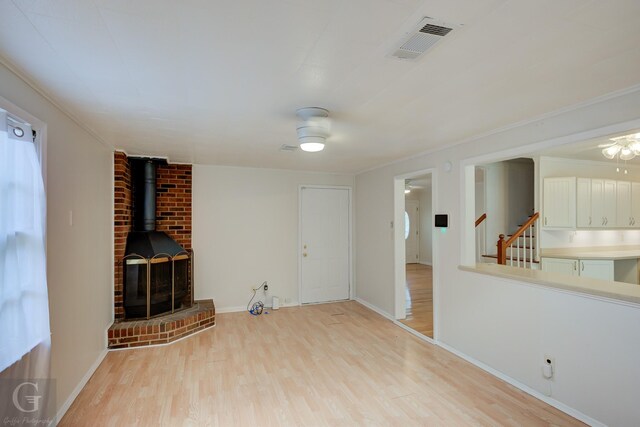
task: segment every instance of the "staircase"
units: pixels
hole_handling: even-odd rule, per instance
[[[501,234],[496,244],[497,254],[483,254],[482,257],[485,262],[495,262],[500,264],[523,268],[536,269],[540,269],[540,264],[537,250],[536,229],[539,222],[539,213],[534,213],[512,234],[506,236]]]

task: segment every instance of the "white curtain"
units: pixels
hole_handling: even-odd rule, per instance
[[[50,336],[46,275],[45,242],[46,205],[41,168],[33,141],[30,126],[9,122],[6,114],[0,110],[0,372],[16,362],[41,342],[47,342]]]

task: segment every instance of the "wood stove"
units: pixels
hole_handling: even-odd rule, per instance
[[[192,251],[187,251],[164,232],[155,230],[156,214],[156,165],[163,160],[144,158],[130,160],[132,175],[134,202],[134,230],[128,234],[123,265],[123,302],[126,319],[147,318],[166,313],[172,313],[183,308],[191,307],[193,299],[186,301],[191,286],[193,262]]]

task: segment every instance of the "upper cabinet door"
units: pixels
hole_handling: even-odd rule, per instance
[[[636,227],[636,226],[640,227],[640,183],[634,182],[631,185],[631,211],[632,227]]]
[[[604,180],[603,205],[604,203],[603,210],[605,220],[604,227],[607,228],[612,228],[617,226],[616,221],[616,181],[612,180]]]
[[[605,226],[604,201],[604,179],[591,179],[591,204],[592,226],[597,228],[601,228]]]
[[[560,177],[558,178],[545,178],[543,188],[543,227],[552,228],[576,228],[576,177]]]
[[[616,181],[599,179],[591,179],[591,203],[592,227],[599,228],[609,228],[616,227]]]
[[[586,228],[593,226],[593,220],[591,212],[591,178],[577,178],[577,201],[576,210],[577,220],[576,218],[577,227]]]
[[[632,186],[630,182],[624,181],[617,181],[616,186],[616,196],[617,200],[616,205],[616,227],[633,227],[632,208]]]

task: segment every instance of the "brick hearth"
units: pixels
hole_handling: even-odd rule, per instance
[[[212,300],[196,301],[192,307],[173,314],[165,315],[147,320],[120,321],[113,324],[108,331],[108,347],[111,349],[136,347],[160,344],[166,344],[209,327],[215,325],[215,308]]]

